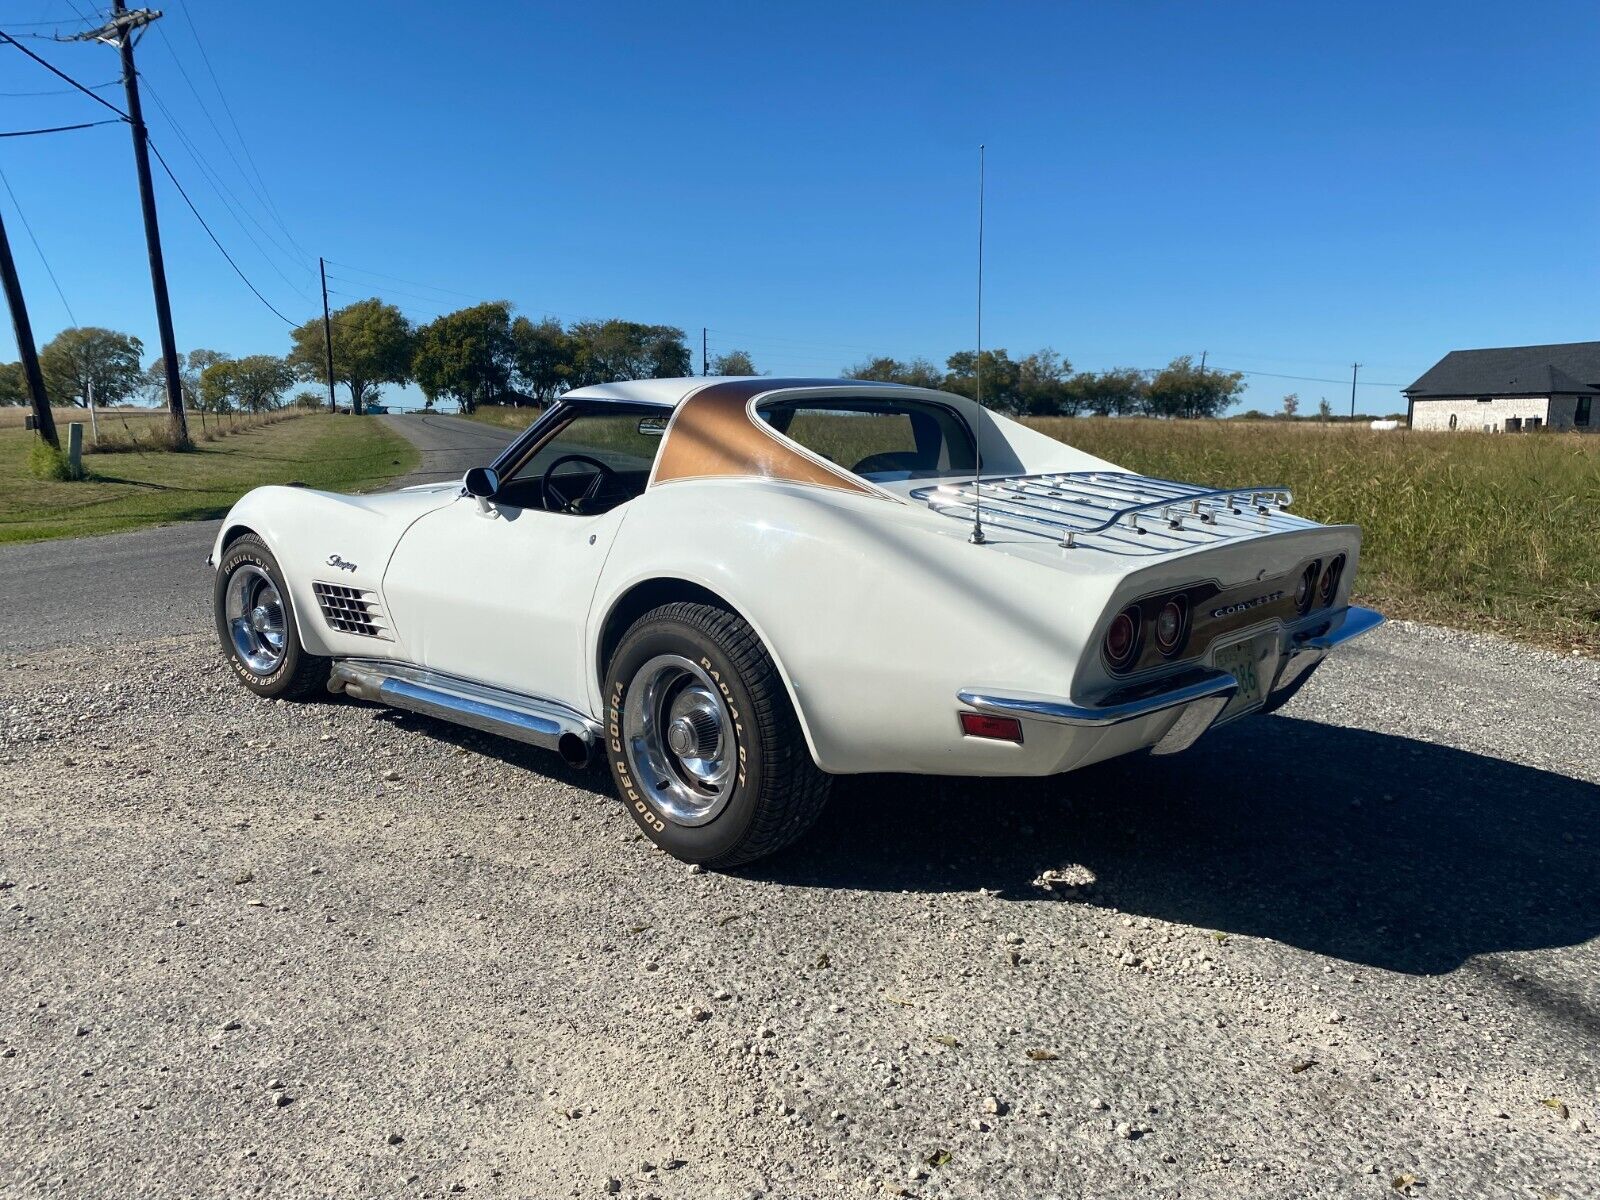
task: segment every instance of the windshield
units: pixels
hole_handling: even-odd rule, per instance
[[[964,421],[954,411],[936,403],[911,400],[846,399],[781,401],[760,407],[758,412],[771,426],[809,450],[865,479],[880,482],[972,475],[976,465],[972,437]]]

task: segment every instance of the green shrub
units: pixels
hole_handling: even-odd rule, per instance
[[[81,470],[75,474],[65,452],[52,446],[41,438],[35,438],[29,450],[28,466],[31,474],[40,480],[53,481],[69,481],[83,477]]]

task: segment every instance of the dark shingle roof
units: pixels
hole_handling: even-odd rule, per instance
[[[1449,353],[1403,392],[1415,399],[1444,396],[1586,394],[1600,393],[1600,341],[1535,346],[1458,350]]]

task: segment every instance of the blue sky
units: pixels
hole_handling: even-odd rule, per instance
[[[1600,5],[1585,3],[607,4],[224,3],[220,0],[164,0],[166,15],[138,49],[152,136],[217,234],[265,297],[297,322],[318,311],[314,255],[327,256],[335,305],[376,291],[421,320],[475,298],[509,298],[530,315],[617,316],[711,330],[712,351],[741,346],[772,373],[830,375],[870,353],[942,358],[971,344],[977,149],[989,145],[985,341],[1018,354],[1049,344],[1081,368],[1160,365],[1182,352],[1251,372],[1244,407],[1276,408],[1286,391],[1348,407],[1350,361],[1363,362],[1362,411],[1395,410],[1404,386],[1451,348],[1600,338],[1600,91],[1589,76],[1600,45]],[[116,126],[0,142],[0,164],[79,322],[126,328],[157,346],[128,133]],[[288,327],[248,293],[156,168],[179,348],[284,352]],[[5,130],[110,116],[81,95],[13,96],[62,85],[10,46],[0,53]],[[7,195],[0,193],[40,342],[70,321]],[[0,27],[17,34],[81,28],[93,0],[6,0]],[[109,47],[24,43],[89,85],[117,77]],[[177,132],[188,136],[232,198],[221,199]],[[202,46],[245,140],[242,147],[213,85]],[[15,357],[8,324],[0,355]]]

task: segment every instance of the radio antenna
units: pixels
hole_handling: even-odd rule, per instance
[[[980,156],[978,222],[977,287],[975,382],[976,403],[982,408],[982,312],[985,164],[985,144],[979,144]],[[981,481],[982,467],[981,444],[979,431],[980,419],[973,428],[975,463],[974,484],[974,522],[968,541],[980,545],[985,543],[981,514]]]

